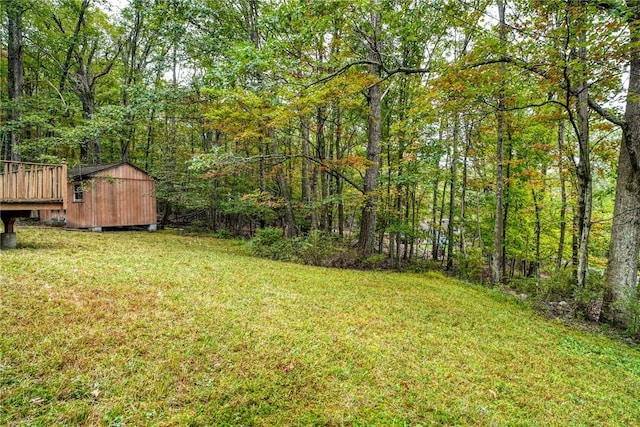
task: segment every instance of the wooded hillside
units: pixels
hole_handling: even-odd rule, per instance
[[[278,226],[289,239],[317,231],[333,234],[357,246],[360,259],[381,255],[400,265],[414,258],[430,258],[466,278],[484,277],[495,284],[519,278],[565,277],[584,315],[636,328],[638,316],[637,268],[640,245],[640,110],[639,1],[525,0],[364,1],[170,0],[130,0],[121,7],[98,0],[2,0],[1,118],[2,159],[90,164],[128,161],[148,171],[157,181],[159,209],[164,223],[187,223],[235,235],[251,235],[259,228]]]

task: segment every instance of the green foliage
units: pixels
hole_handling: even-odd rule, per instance
[[[592,269],[588,272],[589,276],[589,279],[586,286],[582,289],[574,288],[574,297],[582,311],[582,314],[588,319],[595,319],[599,316],[603,301],[605,289],[605,283],[604,272],[598,270]]]
[[[249,252],[253,255],[275,260],[288,261],[319,266],[342,267],[355,267],[357,256],[355,251],[347,246],[334,235],[318,230],[313,230],[306,236],[302,236],[295,239],[286,239],[283,235],[282,230],[271,227],[266,227],[257,231],[255,235],[248,244]]]
[[[550,278],[540,281],[539,296],[544,299],[550,300],[551,299],[559,299],[569,297],[571,296],[575,287],[575,279],[574,270],[571,268],[564,268],[553,272]]]
[[[414,257],[409,260],[401,265],[401,271],[405,272],[418,273],[431,273],[436,272],[441,270],[442,268],[440,261],[429,259],[416,258]]]
[[[370,270],[382,270],[388,262],[388,257],[384,254],[374,254],[360,261],[360,266],[365,269]]]
[[[306,264],[318,266],[347,268],[356,265],[357,256],[356,251],[349,247],[334,234],[318,230],[312,230],[308,236],[301,237],[297,239],[299,246],[299,255],[302,261]]]
[[[267,227],[258,230],[255,235],[248,244],[249,251],[252,255],[282,261],[299,261],[299,259],[296,242],[290,239],[284,237],[282,230],[271,227]]]
[[[614,311],[618,314],[620,323],[618,326],[624,327],[627,334],[634,337],[640,337],[640,295],[636,289],[624,288],[624,297],[612,304],[610,310]]]
[[[457,267],[457,271],[460,278],[476,283],[481,283],[483,280],[483,274],[486,268],[486,263],[485,258],[482,253],[481,248],[468,248],[465,255],[458,253],[456,255],[456,259],[454,263]]]
[[[220,201],[220,208],[225,214],[232,215],[244,215],[256,221],[263,221],[268,224],[272,222],[277,218],[276,209],[281,206],[281,201],[275,198],[269,193],[258,191],[255,191],[241,195],[233,194],[229,194],[227,199]]]
[[[233,235],[231,231],[225,228],[224,228],[215,232],[214,235],[216,238],[223,239],[229,239],[233,238]]]
[[[628,333],[634,336],[640,336],[640,297],[636,291],[635,295],[630,296],[628,300],[628,304],[627,311],[628,315],[627,328]]]
[[[545,303],[566,300],[572,301],[575,296],[576,280],[573,268],[567,268],[554,271],[547,277],[514,277],[509,280],[509,287],[520,293],[523,293],[537,301]]]

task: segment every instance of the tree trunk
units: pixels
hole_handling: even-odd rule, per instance
[[[394,233],[390,233],[389,239],[390,243],[389,253],[395,260],[395,266],[398,270],[401,266],[402,233],[397,229]],[[393,203],[393,207],[389,209],[388,215],[392,217],[396,217],[394,221],[398,223],[402,221],[401,214],[403,204],[402,187],[401,183],[397,182],[394,188],[395,194]],[[387,165],[388,169],[387,190],[387,195],[391,205],[391,183],[393,182],[392,175],[392,165],[391,144],[387,144]],[[403,155],[401,147],[398,154],[399,165],[401,161]],[[399,166],[398,171],[398,179],[402,174],[402,166]]]
[[[438,208],[437,210],[438,196],[438,188],[439,182],[438,175],[436,172],[435,178],[433,184],[433,191],[432,208],[431,215],[432,213],[431,224],[431,231],[432,239],[431,256],[433,260],[437,260],[438,249],[439,241],[439,233],[437,227],[437,216]]]
[[[364,202],[361,215],[360,233],[358,242],[359,254],[363,257],[371,256],[375,249],[375,238],[378,197],[377,192],[378,188],[380,155],[381,133],[381,102],[382,96],[380,83],[374,83],[369,89],[367,94],[369,110],[367,156],[368,165],[364,176]],[[379,78],[381,74],[381,68],[378,62],[380,49],[378,35],[380,20],[378,12],[374,10],[371,14],[372,35],[368,37],[369,59],[373,62],[369,67],[369,71],[375,78]],[[374,7],[378,6],[374,0]]]
[[[449,271],[453,270],[454,265],[453,264],[454,248],[455,212],[455,202],[457,179],[457,164],[458,158],[457,149],[459,129],[459,115],[454,116],[454,122],[452,146],[452,154],[450,170],[450,178],[449,211],[447,229],[447,257],[446,270]]]
[[[461,188],[460,209],[460,229],[458,246],[461,257],[466,263],[465,230],[466,200],[467,196],[468,176],[468,157],[471,144],[471,135],[472,125],[468,124],[466,128],[465,137],[466,140],[462,166],[463,164]]]
[[[318,188],[319,174],[319,167],[315,162],[312,166],[312,169],[310,185],[310,194],[311,216],[311,230],[318,230],[320,227],[319,212],[318,208],[319,202]],[[317,149],[315,156],[316,160],[320,160],[317,157]]]
[[[318,228],[321,230],[329,230],[328,211],[328,206],[324,202],[329,196],[328,175],[324,168],[317,168],[319,181],[319,198],[320,202],[319,215],[319,221]],[[327,154],[325,133],[326,111],[322,106],[317,109],[316,138],[316,146],[317,158],[324,165],[327,159]]]
[[[497,114],[497,136],[496,159],[496,181],[495,185],[496,201],[493,246],[493,253],[491,261],[491,271],[493,285],[502,282],[504,265],[503,250],[504,214],[504,175],[503,166],[505,129],[505,103],[504,94],[500,91],[496,116]],[[500,39],[503,44],[506,40],[505,17],[505,6],[503,0],[498,0],[497,3],[499,13],[500,25]],[[505,63],[500,63],[501,73],[503,80],[506,69]]]
[[[144,158],[145,160],[145,170],[148,171],[150,170],[150,161],[151,147],[153,143],[154,129],[155,112],[156,112],[155,108],[151,108],[150,115],[148,120],[146,142]]]
[[[624,325],[628,324],[630,319],[628,310],[630,301],[636,297],[638,278],[638,258],[640,247],[640,189],[638,185],[638,174],[632,167],[626,144],[622,143],[620,150],[618,169],[614,215],[606,276],[606,288],[604,312],[604,317],[609,321]],[[640,126],[629,124],[628,128],[635,128],[625,133],[623,137],[633,139],[628,143],[640,148]],[[630,107],[627,103],[627,112],[635,108],[639,114],[638,106]],[[634,72],[640,72],[639,68]]]
[[[159,42],[156,38],[147,36],[145,29],[150,28],[150,23],[145,19],[151,5],[140,2],[133,2],[131,6],[133,14],[133,23],[125,40],[126,50],[125,60],[123,62],[124,67],[123,84],[121,92],[121,102],[126,110],[130,103],[129,96],[130,89],[134,87],[140,82],[144,70],[149,61],[149,57],[153,47]],[[127,112],[123,126],[127,131],[123,133],[121,140],[121,161],[129,161],[129,153],[135,143],[136,123],[136,113],[132,111]],[[146,40],[146,46],[142,45]]]
[[[587,59],[587,38],[585,29],[580,29],[578,36],[579,47],[577,51],[579,66],[579,78],[577,104],[577,118],[579,158],[577,166],[578,198],[578,227],[576,285],[578,293],[586,291],[588,284],[588,247],[591,224],[592,202],[592,180],[590,164],[589,133],[589,108],[588,104],[589,90],[587,75],[589,67]],[[581,307],[587,317],[593,320],[598,320],[600,309],[597,302],[590,297],[587,302],[582,295]],[[579,0],[580,7],[586,10],[586,0]]]
[[[295,238],[298,234],[298,229],[295,221],[289,188],[283,169],[282,164],[276,165],[276,173],[278,184],[280,188],[281,194],[285,201],[284,223],[284,236],[287,238]],[[269,128],[269,136],[272,142],[272,151],[275,158],[279,159],[279,150],[274,128]]]
[[[541,222],[542,204],[544,197],[545,190],[544,187],[538,191],[532,186],[531,191],[534,204],[535,222],[534,228],[535,248],[535,260],[530,267],[526,276],[529,277],[535,275],[536,279],[540,277],[539,270],[541,262]],[[543,176],[546,175],[546,168],[543,172]]]
[[[22,18],[23,10],[19,2],[9,2],[7,7],[8,23],[8,41],[7,45],[8,73],[8,91],[9,103],[7,121],[13,125],[7,133],[7,139],[3,148],[3,155],[5,159],[16,160],[20,160],[20,153],[19,149],[20,141],[20,133],[18,123],[21,117],[20,106],[24,80],[24,68],[22,34]]]
[[[564,144],[565,122],[561,120],[558,124],[558,137],[557,141],[558,149],[558,169],[560,184],[561,199],[560,218],[560,232],[556,260],[556,271],[560,270],[562,266],[566,231],[567,194],[566,193],[566,182],[564,174],[564,163],[563,159],[564,153]]]
[[[440,230],[438,222],[438,195],[439,177],[439,173],[437,170],[434,175],[433,188],[432,211],[432,241],[431,256],[432,260],[437,261],[438,259],[438,254],[440,239]],[[438,145],[442,146],[444,142],[444,126],[443,119],[441,119],[438,135]],[[440,162],[442,158],[438,157],[438,165]],[[443,190],[443,199],[445,195]]]
[[[417,212],[419,212],[419,203],[416,197],[416,193],[415,188],[410,192],[411,208],[411,214],[412,234],[413,238],[411,240],[409,255],[409,261],[414,255],[417,256],[418,249],[419,247],[420,237],[416,238],[416,236],[419,236],[418,231],[418,217]]]
[[[337,210],[337,219],[338,231],[340,238],[344,237],[345,220],[344,207],[344,203],[342,199],[343,191],[343,181],[339,174],[335,177],[336,189],[336,193],[338,197]],[[335,127],[336,125],[335,134],[335,157],[339,164],[342,157],[342,120],[341,107],[337,105],[335,107]]]
[[[302,160],[301,183],[301,189],[302,201],[305,206],[308,206],[310,202],[309,167],[310,145],[309,119],[305,116],[300,118],[300,127],[302,143],[302,153],[303,157]]]
[[[608,262],[606,273],[606,288],[604,300],[603,315],[608,321],[627,326],[631,325],[630,303],[637,298],[638,272],[638,258],[640,250],[640,165],[638,159],[640,152],[640,86],[640,51],[637,46],[640,41],[640,2],[636,0],[628,0],[630,41],[632,47],[630,63],[630,73],[625,114],[625,123],[619,157],[615,203]]]
[[[93,135],[85,138],[81,141],[80,152],[81,162],[85,164],[89,164],[93,165],[101,163],[101,147],[99,139]],[[83,120],[89,122],[95,113],[95,101],[92,88],[85,91],[78,92],[78,96],[80,97],[82,105],[82,114]]]
[[[435,259],[437,260],[440,252],[442,252],[442,264],[444,261],[444,250],[445,252],[444,242],[441,242],[441,238],[443,234],[443,225],[442,227],[443,222],[445,207],[445,203],[447,192],[447,181],[443,180],[442,194],[440,207],[439,212],[439,217],[437,227],[438,232],[437,233],[438,250],[437,250]]]
[[[496,160],[496,187],[495,185],[496,201],[493,246],[493,252],[491,264],[492,281],[495,285],[502,281],[502,275],[504,267],[503,248],[504,216],[504,173],[503,166],[505,119],[504,105],[504,100],[501,99],[499,104],[498,117],[497,137]]]
[[[511,204],[511,199],[510,195],[511,191],[511,166],[513,162],[513,147],[512,130],[510,126],[506,125],[506,139],[507,137],[506,154],[507,158],[506,163],[506,169],[504,178],[503,197],[503,214],[504,216],[502,224],[502,238],[503,280],[507,277],[506,272],[507,255],[506,251],[507,247],[507,234],[509,215]],[[512,278],[513,276],[514,267],[512,266],[509,277]],[[515,264],[515,259],[513,261]]]
[[[577,211],[578,217],[577,228],[577,234],[578,238],[577,245],[578,252],[577,269],[576,273],[578,290],[586,289],[588,272],[588,246],[591,223],[592,199],[592,181],[590,168],[589,151],[588,143],[589,139],[588,130],[588,113],[586,105],[582,105],[582,101],[579,100],[579,125],[580,129],[579,142],[580,157],[577,167],[578,195]],[[582,90],[587,91],[586,86]]]
[[[78,46],[80,32],[85,21],[85,15],[90,5],[91,0],[83,0],[78,11],[78,16],[71,40],[66,52],[65,62],[62,65],[62,71],[58,87],[61,94],[64,90],[72,63],[73,55],[76,50],[77,44]],[[61,20],[54,15],[53,18],[60,30],[64,35],[65,31]]]

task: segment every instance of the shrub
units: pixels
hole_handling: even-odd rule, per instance
[[[426,259],[416,257],[409,259],[406,263],[402,265],[402,271],[414,273],[424,273],[436,271],[441,270],[441,266],[440,261],[430,259]]]
[[[640,336],[640,296],[636,294],[630,297],[628,303],[627,311],[628,315],[627,329],[627,333],[634,336]]]
[[[210,228],[209,229],[209,225],[206,221],[200,220],[194,220],[188,225],[184,228],[185,233],[190,234],[200,234],[209,232]]]
[[[574,293],[575,299],[582,313],[590,320],[599,320],[600,312],[602,307],[605,287],[604,272],[593,269],[590,269],[586,287],[582,289],[576,289]]]
[[[357,266],[357,254],[335,235],[331,233],[315,230],[310,232],[308,236],[304,236],[293,239],[286,239],[280,229],[269,227],[257,231],[253,239],[248,243],[249,254],[276,260],[296,262],[319,266],[347,268]]]
[[[223,228],[214,233],[214,235],[215,237],[221,239],[231,239],[233,236],[232,232],[228,229],[227,228]]]
[[[540,302],[561,301],[573,300],[575,296],[575,279],[573,269],[562,269],[552,273],[550,277],[514,277],[509,280],[509,285],[514,291],[525,294]]]
[[[286,261],[299,261],[300,259],[297,253],[297,246],[295,241],[284,237],[281,230],[271,227],[266,227],[257,231],[253,239],[249,242],[248,247],[250,253],[255,256],[263,257],[275,260]]]
[[[540,281],[537,289],[537,293],[539,297],[545,300],[558,299],[566,299],[572,296],[575,287],[576,281],[574,274],[574,270],[571,268],[564,268],[553,272],[549,278],[543,279]]]
[[[482,282],[482,277],[485,266],[485,258],[479,248],[467,248],[465,257],[460,253],[456,254],[454,266],[456,265],[459,272],[459,277],[465,280],[476,282]]]
[[[303,262],[311,265],[333,267],[350,267],[355,265],[356,261],[356,254],[347,246],[334,234],[318,230],[312,230],[309,235],[298,240],[300,250],[299,255]]]
[[[361,261],[361,267],[367,269],[385,269],[387,262],[388,257],[384,254],[375,254],[368,257]]]

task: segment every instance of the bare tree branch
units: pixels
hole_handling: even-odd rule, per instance
[[[377,61],[365,60],[358,60],[345,65],[337,70],[323,77],[304,86],[306,88],[308,88],[320,84],[325,83],[335,78],[349,70],[350,68],[361,65],[373,65],[380,66],[385,72],[386,76],[381,81],[383,81],[396,74],[404,74],[408,75],[413,74],[424,74],[431,73],[433,70],[429,68],[422,68],[400,67],[389,70]],[[378,82],[374,83],[375,84],[380,83]]]
[[[622,127],[626,126],[626,121],[622,118],[606,110],[595,101],[589,97],[588,102],[590,107],[603,118],[608,121],[618,126]]]
[[[310,83],[303,87],[308,88],[320,84],[325,83],[335,78],[349,70],[350,68],[361,65],[379,65],[378,63],[373,61],[367,60],[361,60],[353,62],[347,64],[335,71],[315,81]]]

